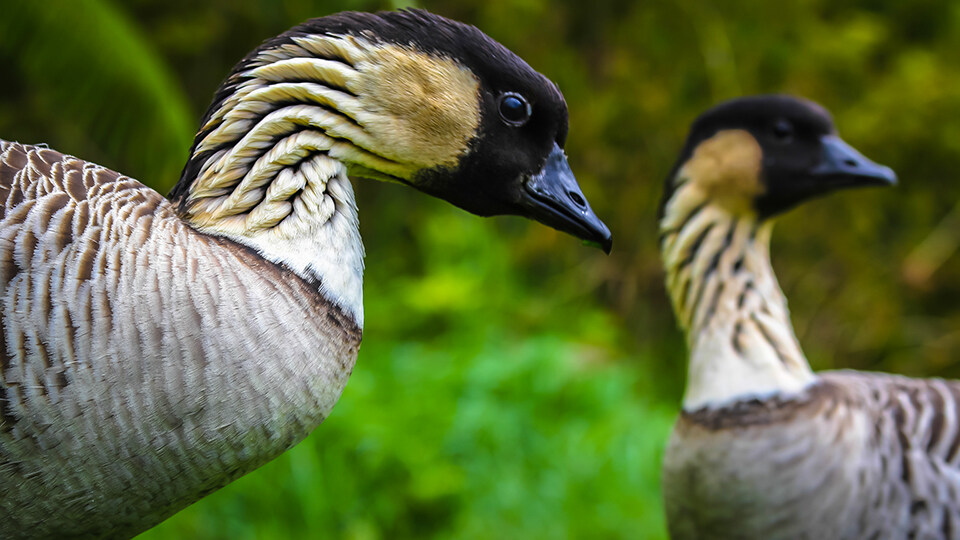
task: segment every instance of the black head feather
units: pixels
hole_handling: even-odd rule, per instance
[[[823,194],[839,188],[891,182],[896,178],[888,168],[879,166],[862,156],[839,139],[830,113],[817,103],[788,95],[760,95],[733,99],[713,107],[695,120],[679,158],[668,176],[660,209],[661,218],[667,201],[672,197],[675,186],[673,179],[680,169],[693,155],[699,145],[723,130],[744,130],[752,135],[762,149],[761,178],[765,190],[753,203],[760,218],[776,215],[814,196]],[[830,163],[838,158],[840,162]]]

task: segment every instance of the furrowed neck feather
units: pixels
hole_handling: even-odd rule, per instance
[[[349,174],[408,184],[419,170],[456,166],[479,125],[478,80],[470,71],[452,59],[418,51],[413,48],[352,35],[304,34],[301,28],[272,40],[239,63],[218,93],[205,118],[181,178],[171,195],[183,219],[202,232],[225,236],[256,249],[264,257],[320,283],[321,292],[355,315],[362,324],[362,284],[363,254]]]
[[[722,406],[738,400],[799,392],[815,379],[794,335],[786,303],[770,264],[769,245],[772,223],[758,221],[754,212],[712,200],[684,168],[676,177],[660,223],[661,250],[666,273],[666,284],[678,321],[685,332],[690,352],[688,381],[684,399],[685,410]]]

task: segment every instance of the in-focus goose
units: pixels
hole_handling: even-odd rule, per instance
[[[734,100],[718,106],[696,119],[677,165],[667,182],[659,230],[667,287],[691,352],[682,414],[676,423],[664,460],[662,482],[670,533],[675,539],[789,539],[960,538],[960,382],[933,379],[921,380],[886,374],[847,371],[812,373],[795,337],[785,302],[769,261],[769,241],[774,216],[805,200],[841,188],[895,183],[895,173],[868,160],[838,138],[829,114],[815,103],[784,96],[762,96]]]
[[[363,250],[349,176],[403,183],[479,215],[518,214],[610,248],[610,233],[590,209],[569,168],[562,149],[567,133],[567,106],[555,85],[477,29],[418,10],[377,14],[345,13],[311,20],[263,44],[234,67],[204,117],[180,181],[167,199],[128,177],[44,147],[0,142],[0,292],[3,301],[0,385],[0,537],[129,537],[272,459],[304,438],[329,414],[353,368],[361,338]]]

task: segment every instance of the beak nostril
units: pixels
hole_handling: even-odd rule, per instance
[[[581,207],[586,207],[586,203],[582,196],[575,192],[571,191],[567,194],[575,204]]]
[[[855,160],[851,159],[846,159],[845,161],[844,159],[844,164],[850,167],[854,168],[858,167],[858,163]]]

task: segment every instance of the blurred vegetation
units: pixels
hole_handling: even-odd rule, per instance
[[[783,218],[774,239],[774,262],[791,305],[798,334],[815,368],[880,369],[914,375],[960,377],[960,257],[955,253],[960,235],[960,184],[952,180],[960,158],[960,4],[943,0],[820,0],[701,2],[696,1],[430,0],[420,6],[478,26],[560,84],[572,111],[567,153],[587,196],[615,234],[614,254],[607,257],[547,228],[515,218],[479,219],[399,186],[356,183],[368,259],[365,339],[357,369],[331,418],[308,440],[278,460],[177,515],[142,538],[341,538],[665,537],[657,487],[661,450],[682,393],[685,352],[662,288],[654,220],[660,189],[692,118],[716,101],[747,93],[788,92],[815,99],[833,111],[842,136],[867,155],[899,171],[902,185],[893,190],[853,191],[808,205]],[[229,67],[261,41],[307,18],[347,9],[376,10],[402,6],[375,0],[165,0],[48,0],[0,0],[0,57],[5,74],[0,90],[0,138],[43,143],[130,174],[165,193],[178,177],[196,122]]]

